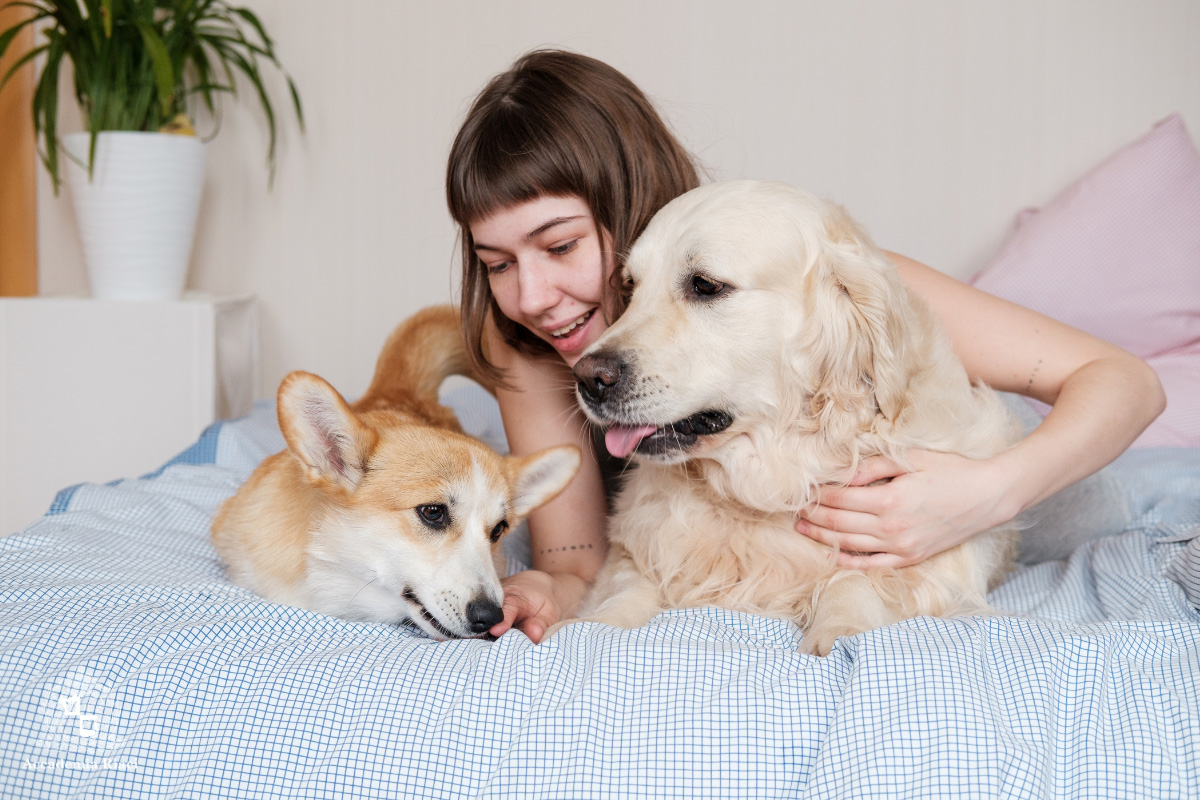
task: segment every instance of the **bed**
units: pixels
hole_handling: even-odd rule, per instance
[[[1128,512],[1112,535],[1084,542],[1067,557],[1017,569],[990,597],[999,614],[955,619],[919,618],[841,640],[825,659],[798,654],[799,630],[787,622],[711,608],[670,611],[633,632],[589,624],[571,626],[540,646],[514,631],[495,641],[433,642],[411,627],[358,624],[265,601],[228,582],[207,537],[212,514],[264,457],[283,447],[270,403],[242,419],[215,424],[174,460],[139,478],[64,489],[44,518],[0,543],[0,790],[4,797],[257,797],[790,798],[940,796],[1036,798],[1190,798],[1200,792],[1200,458],[1200,443],[1179,442],[1176,427],[1126,453],[1104,473],[1123,488]],[[503,448],[495,406],[473,386],[446,386],[445,397],[472,433]],[[519,535],[505,541],[511,570],[529,561]]]

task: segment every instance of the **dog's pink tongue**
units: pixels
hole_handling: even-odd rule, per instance
[[[628,456],[637,446],[640,441],[651,434],[656,430],[655,426],[638,426],[634,427],[618,426],[613,426],[606,431],[605,438],[606,447],[611,455],[620,458]]]

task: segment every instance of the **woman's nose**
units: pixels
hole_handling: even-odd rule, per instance
[[[535,317],[553,308],[559,300],[561,293],[554,282],[552,271],[535,259],[519,264],[519,308],[526,317]]]

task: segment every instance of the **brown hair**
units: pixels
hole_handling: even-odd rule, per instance
[[[469,224],[507,207],[543,196],[578,196],[587,204],[599,228],[611,235],[612,255],[619,263],[656,211],[672,199],[700,184],[692,157],[671,134],[646,96],[623,74],[597,59],[561,50],[536,50],[519,58],[508,71],[494,77],[477,97],[451,148],[446,178],[448,209],[461,228],[463,274],[462,321],[468,355],[476,371],[494,382],[504,383],[500,370],[488,361],[481,344],[488,314],[508,344],[525,353],[553,352],[548,345],[502,314],[490,291],[485,268],[475,252]],[[607,290],[606,305],[618,316],[624,308],[619,268],[614,270]]]

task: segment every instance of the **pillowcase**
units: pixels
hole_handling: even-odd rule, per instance
[[[1174,115],[1158,123],[1148,134],[1110,156],[1041,209],[1026,209],[1018,214],[1014,231],[999,253],[969,282],[980,289],[1035,310],[1114,343],[1145,359],[1157,370],[1167,395],[1168,408],[1132,446],[1200,446],[1200,158],[1180,115]],[[1048,407],[1030,400],[1044,417]]]

